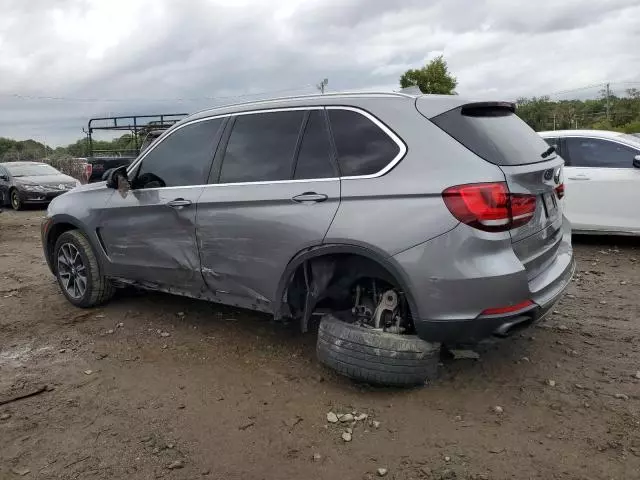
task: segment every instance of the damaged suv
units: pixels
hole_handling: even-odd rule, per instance
[[[470,103],[457,96],[406,95],[398,92],[324,95],[279,99],[217,108],[192,115],[169,129],[128,167],[109,171],[104,182],[82,186],[52,201],[42,226],[44,255],[66,298],[77,307],[91,307],[107,301],[118,286],[132,285],[269,313],[277,319],[298,322],[302,331],[318,329],[317,351],[320,361],[353,379],[395,385],[417,385],[435,376],[441,344],[471,344],[493,335],[504,336],[541,318],[559,298],[571,278],[574,266],[569,225],[562,212],[562,159],[514,113],[514,104],[497,102]]]

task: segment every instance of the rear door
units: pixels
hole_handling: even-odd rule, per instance
[[[567,216],[576,230],[622,232],[640,232],[640,223],[638,209],[640,202],[640,169],[633,168],[633,160],[636,155],[640,154],[640,150],[609,139],[586,137],[567,137],[565,141],[569,164],[565,171],[567,195],[565,205]]]
[[[255,112],[238,114],[231,120],[216,159],[210,185],[205,188],[198,204],[197,225],[203,276],[208,286],[222,302],[243,305],[248,303],[257,309],[268,310],[268,305],[274,300],[279,279],[289,261],[302,249],[322,243],[340,202],[340,184],[329,138],[324,108],[294,108],[285,110]]]
[[[533,218],[523,226],[510,230],[515,252],[526,268],[529,279],[534,278],[554,260],[562,238],[563,206],[558,192],[563,180],[563,161],[544,140],[516,115],[511,104],[486,102],[466,105],[432,118],[437,125],[485,160],[498,165],[503,172],[510,192],[517,194],[532,195],[536,196],[536,209]]]
[[[200,264],[196,239],[196,205],[209,175],[215,148],[220,138],[224,120],[219,118],[187,124],[171,133],[146,154],[130,174],[132,189],[115,190],[100,215],[98,232],[109,261],[108,269],[111,276],[177,289],[181,292],[198,292],[204,285],[200,271]]]

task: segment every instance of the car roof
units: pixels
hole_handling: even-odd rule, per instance
[[[624,134],[620,132],[601,130],[588,130],[562,130],[546,131],[538,132],[538,134],[544,137],[571,136],[585,136],[597,138],[612,139],[617,139]]]
[[[409,101],[414,103],[418,97],[432,105],[434,109],[446,111],[463,104],[470,103],[468,99],[462,98],[457,95],[428,95],[398,92],[339,92],[335,93],[315,94],[309,95],[282,97],[220,106],[203,110],[193,114],[177,123],[177,125],[200,118],[238,113],[248,111],[300,107],[307,107],[329,105],[347,105],[365,100],[386,98],[401,101]]]

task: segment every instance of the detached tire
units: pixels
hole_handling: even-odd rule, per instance
[[[115,289],[111,281],[102,275],[95,253],[86,236],[78,230],[63,232],[57,240],[54,249],[53,261],[55,268],[56,277],[62,292],[70,303],[81,308],[88,308],[100,305],[108,301],[113,296]]]
[[[415,336],[391,334],[344,322],[331,315],[326,315],[321,320],[318,333],[317,348],[317,355],[320,362],[342,374],[352,379],[378,385],[401,386],[405,387],[419,385],[436,378],[439,359],[440,344],[427,342]]]

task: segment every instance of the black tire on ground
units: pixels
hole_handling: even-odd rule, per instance
[[[20,199],[19,192],[15,189],[11,191],[10,196],[10,203],[14,210],[18,211],[22,209],[22,203]]]
[[[352,379],[372,384],[395,386],[417,386],[436,378],[441,344],[425,342],[414,335],[396,335],[347,323],[330,314],[322,317],[318,331],[317,350],[318,358],[323,364]]]
[[[57,240],[54,249],[52,260],[60,288],[65,297],[74,305],[81,308],[88,308],[100,305],[108,301],[112,297],[115,292],[115,288],[110,280],[102,275],[100,269],[98,262],[92,247],[85,235],[81,232],[77,230],[72,230],[63,233]],[[58,258],[61,252],[61,248],[66,244],[72,244],[77,250],[79,254],[86,271],[86,289],[83,295],[79,298],[73,298],[66,289],[64,285],[65,280],[61,278],[58,266]]]

